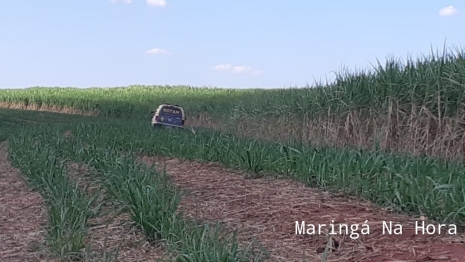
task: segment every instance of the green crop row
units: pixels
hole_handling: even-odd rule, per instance
[[[375,148],[371,151],[306,145],[291,141],[287,144],[264,142],[206,130],[199,130],[195,135],[186,130],[167,132],[163,130],[155,131],[144,122],[137,120],[82,118],[87,120],[80,123],[70,123],[62,127],[62,131],[67,128],[83,141],[98,148],[106,148],[110,151],[123,152],[133,152],[137,154],[174,156],[194,160],[219,162],[231,167],[248,170],[252,173],[269,173],[282,174],[298,179],[311,186],[335,190],[362,197],[382,206],[395,208],[402,211],[425,215],[431,219],[465,225],[465,163],[441,160],[428,157],[410,156],[384,153]],[[32,116],[38,113],[30,112]]]
[[[29,132],[29,136],[13,136],[9,137],[9,155],[13,165],[19,168],[22,174],[26,176],[30,186],[42,194],[48,207],[48,226],[46,231],[48,242],[48,247],[52,254],[64,258],[76,258],[80,257],[82,249],[86,247],[84,242],[87,231],[86,225],[88,218],[96,214],[92,208],[95,198],[87,194],[77,186],[75,182],[68,179],[66,168],[66,160],[56,153],[55,147],[61,147],[63,140],[58,140],[51,144],[44,140],[41,132]]]
[[[408,156],[384,153],[376,150],[366,151],[345,148],[317,147],[291,142],[284,144],[264,142],[206,130],[194,134],[184,130],[176,131],[154,130],[142,123],[136,121],[124,123],[109,120],[98,124],[88,123],[80,125],[72,131],[87,143],[97,147],[106,147],[111,151],[133,152],[139,155],[161,155],[179,157],[195,160],[219,162],[231,167],[247,170],[253,174],[274,173],[298,179],[311,186],[324,188],[362,197],[382,206],[389,207],[406,212],[425,215],[431,219],[443,222],[451,222],[465,227],[465,167],[463,163],[439,160],[433,158]]]
[[[133,157],[121,155],[114,148],[108,147],[97,148],[93,146],[86,147],[81,144],[74,149],[79,153],[78,158],[97,171],[98,175],[103,176],[106,190],[115,198],[129,205],[131,217],[142,230],[149,240],[155,241],[160,240],[167,242],[172,252],[176,253],[176,261],[263,261],[266,253],[260,252],[256,253],[254,243],[246,248],[240,248],[234,235],[229,235],[224,232],[219,224],[211,225],[186,219],[183,214],[177,212],[181,196],[180,192],[173,185],[166,174],[158,174],[153,167],[148,167],[143,164],[138,164]]]
[[[257,250],[254,241],[250,246],[244,247],[240,246],[234,235],[227,232],[218,224],[214,225],[206,224],[185,218],[182,213],[177,212],[181,194],[173,185],[166,175],[157,173],[155,169],[136,162],[132,157],[108,145],[87,145],[83,138],[88,138],[88,134],[84,132],[77,136],[64,137],[62,131],[72,124],[59,124],[41,124],[25,126],[10,138],[12,145],[10,154],[14,164],[37,184],[41,186],[41,190],[51,194],[44,194],[51,204],[49,236],[55,239],[52,243],[54,249],[61,249],[61,256],[68,255],[72,252],[77,256],[83,245],[83,241],[86,234],[86,221],[91,214],[90,207],[93,199],[83,202],[85,197],[77,186],[67,179],[64,169],[66,162],[84,163],[93,171],[95,179],[115,201],[126,207],[131,217],[150,241],[161,241],[166,243],[178,261],[261,261],[267,257],[266,250]]]
[[[424,215],[431,219],[445,223],[454,223],[458,226],[465,227],[465,164],[425,157],[417,157],[383,153],[375,148],[371,151],[305,145],[290,140],[287,144],[266,142],[205,130],[198,130],[195,134],[185,130],[154,130],[141,120],[81,117],[79,122],[72,121],[52,124],[48,123],[25,124],[8,137],[13,141],[12,154],[17,166],[23,166],[22,172],[31,175],[33,170],[55,170],[48,164],[51,159],[63,166],[62,158],[84,163],[95,170],[95,177],[102,178],[104,188],[116,200],[126,204],[134,220],[150,239],[168,241],[172,250],[186,261],[199,261],[203,259],[225,257],[234,258],[231,254],[236,253],[236,260],[242,254],[234,252],[239,248],[234,238],[229,238],[217,246],[220,231],[216,226],[209,227],[173,214],[174,207],[177,202],[178,192],[168,182],[163,174],[159,174],[141,164],[136,164],[133,155],[159,155],[179,157],[193,160],[218,162],[230,167],[247,170],[254,176],[269,174],[283,175],[302,181],[308,185],[362,197],[384,207],[390,207],[404,212]],[[254,254],[257,261],[263,257],[245,249],[242,257]],[[18,116],[22,111],[11,111],[6,119]],[[63,139],[63,132],[71,130],[71,138]],[[45,113],[29,112],[31,118]],[[169,206],[159,205],[153,203],[165,203]],[[50,176],[58,172],[48,172]],[[76,116],[67,116],[71,119]]]

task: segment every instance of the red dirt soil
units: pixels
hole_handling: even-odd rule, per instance
[[[447,227],[443,228],[443,234],[425,235],[415,233],[415,221],[421,223],[423,218],[415,218],[394,214],[375,206],[367,201],[339,196],[308,187],[296,181],[280,179],[245,179],[242,174],[213,163],[201,163],[170,158],[166,163],[167,172],[173,180],[184,192],[181,209],[186,215],[207,221],[222,221],[228,229],[238,228],[239,232],[238,236],[242,243],[248,243],[255,237],[272,254],[272,261],[303,261],[302,255],[305,251],[305,261],[321,261],[322,254],[328,241],[327,235],[297,235],[295,221],[305,221],[307,225],[329,224],[333,219],[338,233],[338,223],[353,224],[361,224],[368,220],[370,232],[355,240],[346,235],[333,235],[333,252],[329,251],[328,261],[465,261],[465,235],[459,232],[455,235],[447,235]],[[382,234],[382,221],[403,225],[403,232],[399,235]],[[157,169],[163,170],[163,158],[141,157],[141,161],[149,165],[156,163]],[[425,220],[426,225],[432,223]]]
[[[38,193],[30,189],[20,175],[19,171],[10,165],[7,158],[7,147],[6,143],[1,143],[0,146],[0,261],[43,261],[47,258],[44,252],[45,242],[43,235],[47,220],[46,209],[44,205],[42,196]],[[50,258],[46,261],[52,261]]]

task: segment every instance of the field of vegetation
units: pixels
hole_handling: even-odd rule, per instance
[[[306,143],[349,146],[368,149],[377,144],[383,149],[416,154],[423,154],[452,158],[463,158],[465,147],[461,138],[465,127],[464,112],[465,57],[462,49],[432,52],[429,56],[403,61],[390,57],[384,65],[380,64],[370,71],[352,72],[348,70],[341,71],[332,85],[317,85],[311,88],[277,89],[266,90],[260,89],[246,90],[159,86],[133,86],[122,88],[95,88],[87,89],[65,88],[32,88],[24,90],[1,90],[0,95],[0,107],[29,109],[39,109],[92,114],[117,117],[147,119],[150,113],[158,104],[166,102],[182,105],[186,110],[191,124],[218,128],[246,136],[283,141],[291,137]]]
[[[240,244],[233,234],[218,224],[208,225],[177,212],[182,195],[167,175],[137,161],[140,156],[174,157],[207,163],[216,162],[233,169],[245,171],[248,178],[277,176],[301,181],[307,186],[363,198],[381,207],[411,215],[426,217],[433,221],[456,224],[462,230],[465,226],[465,117],[465,54],[462,49],[404,62],[389,58],[385,65],[377,65],[374,71],[351,73],[342,71],[332,85],[298,89],[258,90],[211,89],[188,87],[160,87],[134,86],[122,88],[33,88],[21,90],[0,90],[0,101],[0,112],[0,141],[8,140],[11,162],[43,196],[49,208],[47,233],[50,250],[60,257],[92,257],[92,251],[82,252],[86,246],[90,220],[105,212],[104,204],[120,206],[151,243],[161,243],[169,257],[184,261],[265,261],[267,252],[257,241],[249,246]],[[193,130],[155,131],[150,127],[150,111],[163,102],[182,105],[188,115],[188,125],[194,126]],[[90,175],[86,186],[79,184],[69,174],[69,164],[84,165]],[[88,185],[97,185],[100,189],[95,192],[87,190]],[[112,251],[105,255],[109,261],[116,250]],[[329,255],[326,248],[322,259]],[[33,112],[18,109],[38,110]]]
[[[94,139],[109,135],[114,138],[115,133],[98,127],[105,119],[88,119],[78,116],[70,116],[59,114],[42,114],[20,111],[0,110],[1,124],[8,127],[2,130],[4,137],[8,137],[11,161],[27,179],[30,186],[39,191],[48,205],[48,227],[46,231],[49,248],[53,255],[65,259],[92,261],[114,261],[118,254],[118,249],[102,250],[92,250],[86,239],[91,224],[90,219],[105,215],[109,212],[104,206],[111,206],[129,215],[136,227],[140,229],[151,243],[163,243],[168,252],[166,261],[172,261],[174,255],[177,261],[261,261],[266,257],[266,251],[255,244],[241,248],[232,232],[225,232],[219,224],[207,224],[184,217],[182,213],[177,212],[181,196],[180,191],[173,186],[166,174],[158,172],[148,166],[135,161],[131,145],[123,151],[121,146],[133,139],[123,140],[116,139],[117,143],[103,144],[94,143]],[[91,174],[88,180],[80,184],[69,173],[71,163],[76,164],[85,164]],[[97,130],[86,129],[82,122],[92,123]],[[86,189],[98,183],[98,190],[91,191]],[[41,117],[46,116],[45,123],[41,123]],[[99,136],[93,137],[95,131]],[[68,123],[75,121],[79,124]],[[124,126],[132,124],[126,122]]]

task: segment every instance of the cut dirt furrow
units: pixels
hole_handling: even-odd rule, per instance
[[[0,144],[0,261],[45,261],[54,261],[46,255],[44,233],[47,222],[47,210],[42,196],[37,192],[28,187],[18,170],[12,167],[8,160],[7,146],[6,141]]]
[[[465,253],[465,236],[457,231],[457,235],[449,235],[447,231],[448,227],[442,228],[442,234],[424,235],[419,232],[415,233],[415,222],[421,223],[423,219],[417,219],[388,212],[366,201],[330,194],[317,189],[307,187],[296,181],[280,179],[245,179],[242,173],[224,168],[217,164],[192,162],[176,159],[166,160],[166,171],[177,185],[185,192],[180,209],[189,216],[207,221],[222,221],[228,229],[238,228],[238,237],[244,244],[254,238],[261,242],[271,253],[274,261],[303,261],[303,252],[307,261],[320,261],[328,241],[327,235],[297,235],[295,221],[304,222],[315,225],[334,223],[337,235],[333,235],[332,242],[327,261],[464,261]],[[349,234],[351,224],[363,224],[367,220],[370,227],[369,234],[362,235],[357,239],[351,239],[349,235],[339,234],[338,222],[349,225]],[[403,232],[399,235],[382,233],[383,222],[403,225]],[[140,157],[141,161],[149,165],[155,163],[159,170],[163,170],[163,158],[151,157]],[[432,222],[425,221],[425,225]]]

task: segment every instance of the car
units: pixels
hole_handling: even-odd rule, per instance
[[[161,127],[170,128],[184,128],[186,117],[184,110],[181,106],[177,105],[173,105],[166,103],[159,105],[156,111],[151,111],[152,117],[151,125],[155,128]]]

